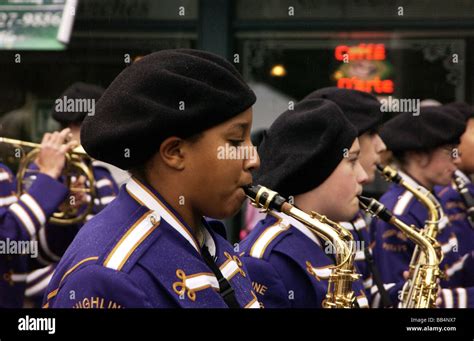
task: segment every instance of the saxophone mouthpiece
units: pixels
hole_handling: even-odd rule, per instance
[[[251,200],[256,206],[262,208],[266,210],[271,209],[276,209],[277,211],[281,211],[283,205],[288,201],[283,197],[277,193],[261,185],[250,185],[243,187],[245,193]]]
[[[257,185],[247,185],[249,186],[244,186],[243,189],[246,195],[254,200],[261,186]]]
[[[361,208],[375,217],[375,216],[382,220],[386,222],[390,222],[390,221],[393,216],[393,215],[383,204],[376,200],[377,199],[367,197],[360,195],[359,197],[358,195],[359,201],[359,205]]]
[[[359,203],[360,208],[367,210],[371,203],[372,199],[361,195],[358,195]]]
[[[402,178],[398,173],[396,169],[389,166],[384,166],[380,164],[377,164],[376,166],[381,175],[388,181],[399,184],[403,179]]]

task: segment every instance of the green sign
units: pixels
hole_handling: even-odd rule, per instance
[[[68,42],[72,27],[77,1],[63,0],[0,0],[0,49],[29,50],[63,50]]]

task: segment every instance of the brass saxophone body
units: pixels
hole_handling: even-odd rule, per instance
[[[354,308],[358,307],[355,294],[352,288],[352,283],[358,279],[360,275],[355,271],[354,262],[355,255],[353,238],[351,233],[326,217],[315,212],[307,213],[297,208],[277,193],[265,187],[256,185],[258,186],[250,186],[244,190],[254,206],[263,209],[264,212],[275,210],[283,213],[293,218],[307,226],[311,231],[332,245],[335,251],[336,264],[331,269],[331,274],[328,281],[328,290],[325,298],[323,301],[323,308]]]
[[[359,196],[360,207],[373,216],[378,218],[396,227],[404,233],[408,238],[414,242],[421,251],[424,256],[424,261],[417,264],[414,272],[417,273],[416,279],[410,279],[407,281],[413,281],[408,286],[412,289],[402,296],[403,298],[400,307],[405,308],[430,308],[434,307],[438,292],[437,278],[440,274],[438,254],[430,239],[424,236],[422,232],[412,225],[408,225],[393,215],[383,204],[372,198]]]
[[[387,181],[397,183],[413,194],[417,200],[421,202],[428,212],[428,217],[423,228],[419,233],[430,242],[436,254],[437,260],[435,265],[431,255],[428,259],[428,255],[421,245],[417,243],[410,262],[408,279],[403,288],[402,293],[402,300],[400,306],[403,308],[424,308],[435,307],[435,303],[438,289],[438,279],[444,275],[439,268],[439,266],[443,259],[441,247],[437,240],[439,232],[439,224],[444,220],[444,213],[439,202],[429,190],[401,176],[396,169],[389,166],[376,166]]]

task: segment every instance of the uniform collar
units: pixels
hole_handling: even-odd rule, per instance
[[[292,226],[301,232],[307,237],[320,247],[321,245],[318,239],[314,233],[305,225],[294,218],[283,213],[273,211],[269,214],[274,216]]]
[[[133,176],[126,185],[126,190],[131,197],[140,204],[157,213],[162,218],[184,238],[189,242],[198,253],[200,253],[200,247],[190,227],[186,224],[182,218],[163,198],[159,193],[150,186],[141,182]],[[208,224],[203,217],[202,222],[205,228],[203,230],[205,239],[205,243],[208,248],[211,255],[215,255],[216,251],[215,243],[211,235],[208,230]]]

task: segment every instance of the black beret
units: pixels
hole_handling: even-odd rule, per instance
[[[447,104],[443,107],[450,108],[451,108],[455,110],[459,113],[461,117],[464,121],[468,121],[469,119],[474,118],[474,111],[473,107],[468,104],[464,102],[452,102]]]
[[[165,50],[147,55],[121,72],[106,90],[96,107],[96,114],[85,118],[81,131],[81,140],[84,148],[92,157],[110,163],[123,169],[130,169],[145,162],[158,150],[161,143],[168,137],[175,136],[186,138],[219,124],[241,113],[251,107],[256,101],[255,95],[232,64],[221,57],[208,52],[188,49]]]
[[[285,196],[301,194],[316,188],[328,178],[341,161],[344,155],[344,149],[349,149],[357,137],[357,130],[346,118],[339,107],[333,102],[322,99],[305,99],[295,105],[294,110],[287,110],[279,116],[267,131],[258,149],[261,165],[255,175],[255,182],[276,191]]]
[[[419,115],[413,115],[413,113],[406,112],[399,114],[384,124],[380,132],[380,136],[386,145],[388,150],[395,152],[401,152],[411,150],[429,150],[443,145],[452,144],[458,144],[459,140],[465,129],[465,123],[457,116],[452,114],[442,106],[429,106],[427,107],[421,107]]]
[[[86,115],[88,114],[87,107],[83,107],[83,110],[78,111],[77,106],[73,111],[69,110],[67,103],[64,103],[64,98],[75,100],[93,100],[94,106],[103,94],[104,90],[102,87],[96,85],[80,82],[76,82],[67,88],[61,95],[59,99],[63,103],[62,106],[54,105],[52,112],[52,116],[55,120],[64,125],[67,125],[71,123],[82,123]]]
[[[259,129],[251,133],[251,141],[254,146],[258,148],[261,143],[261,142],[266,134],[266,130],[264,129]]]
[[[381,104],[376,97],[366,92],[356,90],[333,87],[327,87],[314,91],[305,98],[321,98],[330,100],[337,104],[351,123],[357,128],[359,137],[366,132],[377,129],[382,124],[383,114],[381,111]]]

